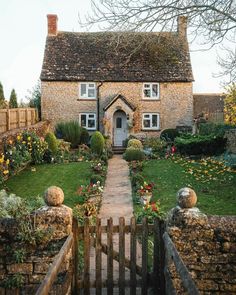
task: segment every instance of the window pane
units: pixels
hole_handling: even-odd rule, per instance
[[[81,86],[81,95],[82,97],[86,96],[86,84],[82,83],[84,84],[79,85]]]
[[[117,117],[116,120],[116,128],[122,128],[122,118],[121,117]]]
[[[95,114],[89,114],[89,116],[88,114],[89,118],[95,118]]]
[[[148,114],[144,114],[144,118],[150,118],[150,115]]]
[[[158,95],[158,85],[157,84],[153,84],[152,87],[152,97],[157,97]]]
[[[82,127],[86,127],[86,115],[81,115],[81,125]]]
[[[95,88],[95,84],[91,83],[90,85],[89,83],[89,88]]]
[[[89,119],[88,122],[88,128],[95,128],[95,120],[93,119]]]
[[[150,123],[151,121],[146,119],[144,121],[143,119],[143,124],[144,128],[150,128],[151,127]]]
[[[152,127],[158,127],[158,118],[157,117],[159,116],[155,115],[152,115]]]
[[[151,90],[149,89],[144,89],[144,97],[151,97]]]
[[[144,84],[144,88],[150,88],[150,84]]]
[[[94,98],[95,96],[95,89],[88,89],[88,97]]]

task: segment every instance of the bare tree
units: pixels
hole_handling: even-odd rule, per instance
[[[163,31],[175,29],[176,18],[181,15],[187,16],[189,22],[190,34],[193,38],[204,37],[204,41],[201,45],[205,45],[209,48],[225,41],[230,45],[226,48],[227,52],[227,59],[220,59],[219,63],[223,68],[222,75],[229,74],[231,81],[236,81],[236,55],[235,51],[236,35],[236,0],[91,0],[93,12],[86,17],[85,25],[90,25],[99,24],[102,29],[124,31],[148,31],[159,30]]]

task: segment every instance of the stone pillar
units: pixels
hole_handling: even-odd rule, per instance
[[[183,188],[177,192],[177,206],[170,211],[167,218],[167,231],[175,245],[179,254],[189,271],[196,285],[199,290],[200,294],[231,294],[236,292],[235,270],[236,244],[236,217],[208,216],[204,214],[196,207],[197,199],[196,193],[190,188]],[[171,268],[171,274],[178,294],[185,294],[182,288],[180,279],[174,269]]]

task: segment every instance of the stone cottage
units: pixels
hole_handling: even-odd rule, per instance
[[[54,124],[59,121],[66,120],[79,120],[80,124],[90,131],[99,130],[110,136],[114,146],[121,146],[124,140],[131,134],[138,134],[144,136],[154,136],[159,135],[161,130],[178,126],[191,126],[193,117],[193,101],[192,86],[193,78],[187,36],[187,19],[183,15],[178,18],[176,32],[122,32],[101,32],[83,33],[58,31],[57,22],[57,15],[48,15],[48,34],[46,42],[44,59],[41,73],[42,91],[42,118],[49,120]]]

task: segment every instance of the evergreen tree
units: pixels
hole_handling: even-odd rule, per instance
[[[9,106],[9,108],[17,108],[18,106],[17,100],[17,96],[15,91],[16,90],[12,89],[10,97]]]
[[[41,85],[39,80],[36,85],[35,85],[31,91],[29,91],[29,96],[27,96],[27,98],[29,101],[29,106],[35,108],[37,108],[38,112],[39,119],[41,120]]]
[[[4,95],[3,86],[1,82],[0,83],[0,108],[4,108],[5,106],[5,99]]]

